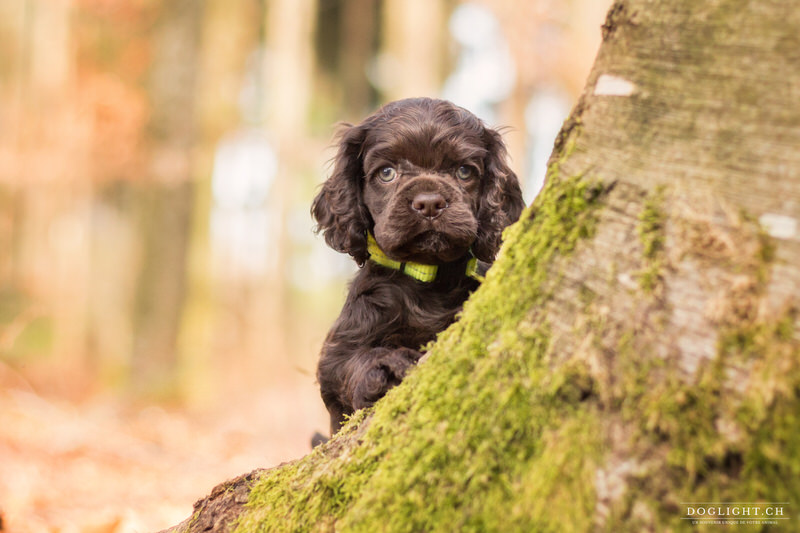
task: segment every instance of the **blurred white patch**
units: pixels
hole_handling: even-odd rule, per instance
[[[213,205],[211,215],[211,243],[217,272],[224,278],[245,279],[258,278],[275,266],[270,259],[275,257],[275,242],[279,224],[268,208],[267,199],[277,172],[278,162],[275,152],[263,132],[254,128],[246,128],[235,132],[222,140],[216,149],[212,179]]]
[[[527,204],[538,194],[544,185],[547,169],[547,163],[554,146],[554,141],[570,109],[570,98],[566,92],[557,88],[547,88],[538,90],[534,93],[525,110],[525,120],[527,135],[527,156],[529,160],[529,172],[523,187]]]
[[[595,86],[594,95],[599,96],[629,96],[635,92],[636,86],[630,81],[623,78],[603,73],[597,81]]]
[[[315,235],[312,229],[312,222],[309,217],[308,209],[298,208],[291,211],[288,216],[288,234],[295,249],[289,260],[288,278],[295,289],[311,292],[318,291],[333,283],[338,283],[352,276],[357,269],[356,264],[349,255],[337,252],[330,248],[325,242],[321,235]]]
[[[770,213],[766,213],[759,218],[760,223],[771,237],[782,239],[794,239],[797,235],[797,228],[798,224],[797,219],[784,215]]]
[[[459,44],[459,53],[454,71],[445,82],[441,96],[469,110],[491,125],[496,119],[495,106],[510,95],[516,79],[516,68],[510,52],[509,46],[503,34],[499,23],[493,13],[485,7],[475,3],[468,2],[460,5],[454,10],[449,22],[449,28],[454,40]]]

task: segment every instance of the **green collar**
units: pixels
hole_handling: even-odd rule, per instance
[[[432,282],[436,279],[438,269],[438,265],[431,265],[413,262],[402,262],[389,258],[380,248],[372,234],[367,233],[368,245],[367,250],[372,261],[382,266],[399,271],[418,281],[427,283]],[[484,277],[479,270],[478,262],[475,257],[471,257],[466,265],[465,275],[474,279],[483,283]]]

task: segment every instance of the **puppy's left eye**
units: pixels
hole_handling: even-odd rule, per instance
[[[456,171],[456,175],[459,179],[464,180],[468,180],[474,176],[474,169],[469,166],[460,166]]]

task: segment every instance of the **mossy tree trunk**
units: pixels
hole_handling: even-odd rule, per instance
[[[603,28],[604,41],[584,93],[556,141],[547,186],[521,220],[506,233],[506,243],[484,286],[466,304],[462,319],[438,338],[426,361],[369,413],[359,414],[339,436],[302,459],[222,485],[180,529],[291,531],[662,531],[690,529],[685,502],[791,502],[777,527],[800,528],[800,326],[800,11],[793,2],[770,0],[624,0],[615,3]]]

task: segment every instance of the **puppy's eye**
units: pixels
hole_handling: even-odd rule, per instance
[[[388,183],[395,179],[396,175],[397,175],[396,170],[392,167],[388,166],[380,169],[377,173],[378,178],[383,182]]]
[[[464,180],[468,180],[474,176],[474,169],[469,166],[460,166],[456,171],[456,175],[459,179]]]

